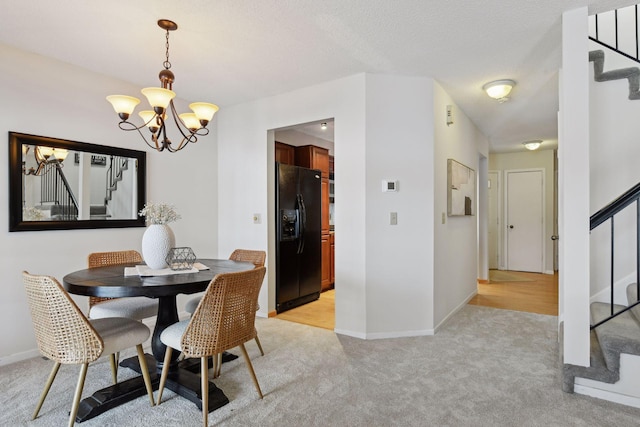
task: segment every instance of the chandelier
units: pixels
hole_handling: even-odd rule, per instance
[[[166,58],[163,64],[164,69],[159,73],[161,87],[142,88],[141,92],[147,99],[152,109],[138,112],[144,124],[137,126],[128,120],[140,100],[134,97],[123,95],[111,95],[106,98],[111,104],[120,118],[119,128],[126,131],[138,131],[147,145],[161,152],[166,149],[170,152],[175,152],[181,150],[189,144],[197,142],[198,137],[207,135],[209,131],[206,127],[220,107],[210,103],[200,102],[191,103],[189,107],[193,112],[178,114],[172,100],[176,95],[172,88],[175,77],[172,71],[170,71],[171,65],[169,61],[169,31],[177,30],[177,24],[170,20],[160,19],[157,23],[160,28],[166,30]],[[167,121],[172,119],[181,135],[181,142],[175,146],[167,135]],[[145,126],[151,132],[150,142],[141,131]]]
[[[47,147],[43,146],[35,146],[33,151],[37,168],[32,167],[26,168],[26,156],[31,148],[27,145],[23,145],[22,148],[23,157],[22,168],[23,174],[28,175],[33,175],[37,176],[47,174],[54,166],[58,165],[61,168],[68,154],[68,150],[60,148]]]

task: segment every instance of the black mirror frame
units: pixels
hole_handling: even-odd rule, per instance
[[[79,151],[97,154],[122,156],[137,159],[137,202],[138,206],[137,211],[143,209],[146,199],[146,152],[142,151],[100,145],[18,133],[9,131],[9,232],[24,231],[57,230],[110,228],[145,227],[145,220],[142,216],[134,219],[92,220],[58,221],[23,221],[22,216],[23,212],[22,205],[23,196],[22,191],[22,145],[42,145],[57,148],[62,148],[72,151]]]

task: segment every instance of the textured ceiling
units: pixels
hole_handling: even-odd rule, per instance
[[[156,24],[157,19],[168,18],[179,24],[179,30],[171,34],[170,58],[176,77],[174,88],[181,98],[192,100],[208,100],[222,107],[289,91],[361,72],[434,77],[489,139],[492,152],[521,149],[521,141],[542,138],[549,146],[557,140],[557,71],[561,63],[561,12],[584,6],[592,13],[629,5],[634,1],[540,0],[490,0],[471,2],[432,0],[172,0],[112,0],[97,2],[82,0],[0,0],[0,42],[122,79],[141,86],[156,86],[164,55],[164,33]],[[488,98],[480,89],[485,82],[509,77],[517,82],[510,101],[502,104]]]

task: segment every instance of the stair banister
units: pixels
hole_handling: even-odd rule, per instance
[[[632,204],[636,203],[636,277],[637,295],[640,295],[640,183],[638,183],[613,201],[601,209],[590,217],[590,230],[593,230],[608,220],[610,220],[611,245],[610,274],[610,316],[591,326],[590,329],[592,330],[619,315],[640,304],[640,300],[617,312],[614,312],[614,226],[614,216]]]

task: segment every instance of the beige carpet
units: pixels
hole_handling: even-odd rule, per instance
[[[638,426],[640,410],[562,391],[558,356],[557,317],[465,305],[435,336],[367,341],[338,335],[330,331],[275,319],[258,319],[257,326],[266,355],[261,357],[254,343],[246,344],[265,397],[258,399],[242,357],[225,364],[220,378],[215,381],[231,401],[210,415],[210,425],[231,426],[368,426],[616,426]],[[51,366],[50,362],[37,358],[0,368],[0,426],[65,426],[78,368],[63,366],[38,419],[29,422],[30,415]],[[201,413],[191,402],[166,390],[162,405],[150,408],[146,395],[79,425],[83,427],[110,426],[201,426]],[[101,362],[89,369],[85,394],[111,383],[108,362]],[[123,376],[132,374],[122,369]]]
[[[514,271],[498,270],[489,270],[489,282],[531,282],[535,280],[532,279],[523,274]]]

